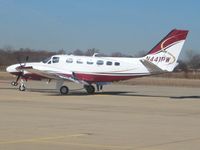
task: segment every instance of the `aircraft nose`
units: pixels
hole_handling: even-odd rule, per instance
[[[6,70],[7,72],[12,73],[18,72],[16,69],[17,65],[11,65],[7,67]]]

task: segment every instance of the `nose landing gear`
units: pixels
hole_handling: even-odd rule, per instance
[[[26,85],[25,87],[24,80],[22,78],[19,84],[19,87],[18,87],[19,91],[25,91],[26,89]],[[11,83],[12,86],[18,86],[18,83],[19,82],[13,81]]]
[[[12,86],[17,86],[19,84],[17,82],[13,81],[11,83]]]

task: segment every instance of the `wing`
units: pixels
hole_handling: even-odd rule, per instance
[[[75,77],[75,73],[70,71],[66,72],[64,72],[61,70],[49,67],[45,67],[45,70],[41,68],[37,68],[30,66],[32,67],[24,67],[19,69],[22,70],[23,70],[27,72],[27,74],[34,74],[40,76],[44,78],[59,80],[66,80],[81,84],[88,85],[87,81],[79,80]]]
[[[29,73],[34,74],[40,76],[44,78],[53,79],[59,79],[59,77],[55,74],[57,73],[47,70],[43,71],[41,70],[35,69],[31,67],[27,68],[22,69],[26,71],[25,74],[31,74]]]

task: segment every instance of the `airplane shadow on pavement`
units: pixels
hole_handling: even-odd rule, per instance
[[[65,95],[63,95],[59,94],[57,90],[47,89],[27,89],[28,92],[35,92],[44,93],[48,96],[89,96],[102,95],[119,96],[124,96],[135,97],[133,96],[142,97],[149,97],[162,98],[179,99],[199,99],[200,101],[200,96],[198,95],[179,96],[172,96],[160,95],[140,94],[136,92],[124,91],[109,91],[97,92],[91,95],[92,94],[88,94],[83,90],[82,89],[70,90],[69,94]],[[5,90],[19,90],[16,88],[11,87],[9,88],[0,88],[0,89]]]
[[[51,90],[47,90],[41,89],[43,90],[31,90],[31,92],[41,92],[48,93],[48,96],[88,96],[103,95],[118,96],[122,96],[137,97],[135,96],[140,97],[149,97],[162,98],[179,99],[200,99],[200,96],[196,95],[186,96],[178,96],[156,95],[144,94],[140,94],[136,92],[124,91],[111,91],[97,92],[93,94],[88,94],[84,91],[73,90],[69,92],[70,93],[66,95],[62,95],[58,93],[58,92],[54,90],[55,91]]]
[[[199,99],[200,101],[200,96],[174,96],[169,98],[176,99]]]

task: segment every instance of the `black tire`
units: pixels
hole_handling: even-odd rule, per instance
[[[20,85],[19,87],[19,91],[25,91],[26,89],[24,85]]]
[[[95,87],[91,85],[85,85],[84,87],[86,90],[88,94],[94,94],[95,92]]]
[[[69,91],[68,87],[66,86],[62,86],[60,89],[61,96],[62,95],[67,95]]]

